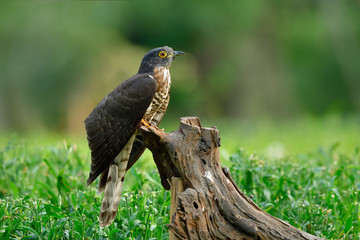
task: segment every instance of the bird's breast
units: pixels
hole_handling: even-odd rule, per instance
[[[154,69],[154,78],[156,79],[157,83],[157,91],[155,92],[169,92],[169,90],[171,83],[171,79],[169,69],[164,67],[159,67]]]
[[[156,92],[153,99],[144,116],[144,119],[147,120],[153,124],[154,124],[158,125],[167,108],[169,101],[169,94],[171,83],[171,79],[169,71],[169,69],[164,67],[154,68],[154,73],[153,77],[156,79],[157,83],[157,87]],[[154,120],[154,123],[151,122]]]

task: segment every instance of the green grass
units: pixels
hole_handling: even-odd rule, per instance
[[[75,145],[61,144],[54,146],[33,146],[29,147],[26,141],[12,139],[0,152],[1,173],[0,180],[0,239],[16,239],[20,238],[29,239],[104,239],[108,238],[115,239],[167,239],[168,235],[167,229],[164,227],[169,220],[170,193],[161,188],[155,169],[147,173],[139,173],[133,168],[130,173],[136,181],[124,192],[115,223],[108,228],[102,229],[98,226],[98,216],[101,204],[101,195],[97,194],[95,186],[86,189],[85,184],[89,168],[87,160],[89,154],[81,155]]]
[[[162,189],[157,172],[148,153],[127,173],[123,195],[116,221],[107,228],[101,229],[98,225],[98,216],[102,196],[96,193],[96,183],[86,188],[86,180],[89,168],[89,152],[83,139],[77,143],[35,141],[31,138],[12,137],[0,146],[0,239],[168,239],[168,232],[166,225],[169,221],[170,192]],[[252,198],[265,211],[295,226],[312,234],[330,239],[360,239],[359,191],[360,187],[360,151],[352,137],[359,129],[355,121],[345,122],[343,126],[332,120],[324,120],[332,123],[325,126],[318,123],[305,121],[308,126],[301,128],[313,130],[291,130],[291,123],[282,129],[278,126],[272,127],[268,125],[261,127],[269,133],[248,132],[250,142],[246,144],[246,132],[237,131],[221,132],[223,161],[229,166],[233,177],[242,191]],[[279,134],[273,138],[282,145],[280,151],[284,154],[277,158],[267,152],[271,132]],[[309,139],[308,148],[304,147],[303,139]],[[252,146],[259,149],[258,154],[253,153]],[[342,131],[337,139],[332,133]],[[250,150],[239,149],[241,145]],[[300,148],[291,148],[298,144]],[[274,152],[279,150],[275,145]],[[334,141],[328,142],[328,137]]]
[[[283,159],[279,161],[272,161],[241,151],[231,157],[233,164],[230,170],[234,179],[245,194],[251,196],[256,203],[268,213],[288,222],[294,226],[315,235],[331,239],[359,239],[360,235],[359,215],[360,165],[360,156],[359,149],[355,150],[353,154],[347,155],[336,153],[336,144],[329,149],[325,150],[321,148],[312,153],[301,154]]]

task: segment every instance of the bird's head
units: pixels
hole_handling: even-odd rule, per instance
[[[163,46],[165,47],[161,47],[150,50],[143,58],[142,62],[139,69],[139,73],[144,73],[153,71],[155,67],[164,67],[169,68],[172,62],[175,58],[176,56],[180,55],[184,55],[186,54],[180,51],[175,51],[171,48],[167,46]]]

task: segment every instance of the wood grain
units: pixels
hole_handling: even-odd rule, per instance
[[[268,214],[261,209],[249,198],[242,192],[234,182],[228,169],[221,167],[219,154],[220,140],[219,131],[215,128],[201,128],[200,120],[196,117],[181,118],[179,130],[170,133],[166,133],[156,128],[149,128],[141,127],[140,132],[143,136],[145,144],[152,152],[165,189],[171,189],[172,202],[177,205],[171,207],[171,217],[169,226],[170,232],[177,237],[171,239],[222,239],[227,240],[234,239],[256,239],[261,240],[266,239],[313,240],[321,238],[308,234],[277,218]],[[183,189],[174,183],[174,177],[183,184]]]

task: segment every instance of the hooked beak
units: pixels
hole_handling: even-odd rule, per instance
[[[185,53],[181,51],[173,51],[173,53],[168,55],[167,58],[170,58],[171,56],[171,61],[174,61],[176,57],[176,56],[185,55]],[[168,66],[170,66],[170,62],[171,63],[170,61]]]
[[[174,56],[185,55],[185,53],[181,51],[174,51]]]

